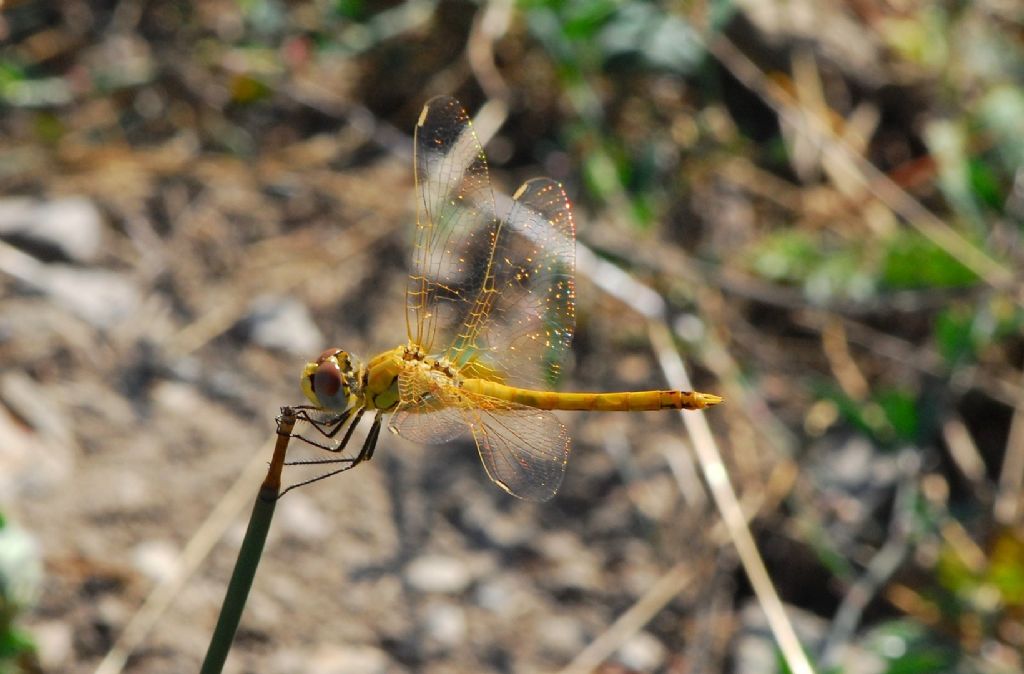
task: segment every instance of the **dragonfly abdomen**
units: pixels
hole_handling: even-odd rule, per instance
[[[670,409],[702,409],[721,402],[722,398],[711,394],[670,390],[603,393],[566,393],[518,388],[480,379],[464,379],[461,387],[475,393],[540,409],[550,410],[603,411],[640,411]]]

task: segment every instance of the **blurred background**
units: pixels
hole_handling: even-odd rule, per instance
[[[1012,0],[970,2],[755,0],[692,2],[537,0],[479,2],[314,0],[44,2],[7,0],[0,15],[0,651],[8,671],[92,672],[120,641],[101,672],[195,672],[207,645],[250,506],[268,459],[278,407],[302,401],[297,379],[304,361],[333,344],[363,355],[404,342],[404,277],[413,215],[411,133],[424,101],[437,94],[456,95],[477,118],[496,190],[510,194],[523,179],[547,174],[563,182],[576,207],[580,256],[577,337],[562,389],[607,390],[665,387],[658,356],[677,352],[689,363],[695,387],[728,399],[706,414],[770,574],[812,662],[828,672],[1017,672],[1024,666],[1024,373],[1024,244],[1024,9]],[[489,484],[470,443],[420,448],[387,433],[371,463],[283,498],[227,671],[292,673],[543,671],[662,672],[782,672],[776,644],[690,455],[690,440],[674,414],[560,414],[575,438],[562,492],[545,505],[517,501]],[[652,323],[670,327],[670,344],[652,342]]]

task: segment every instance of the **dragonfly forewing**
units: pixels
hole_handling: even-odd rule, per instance
[[[527,387],[550,387],[556,380],[575,331],[575,227],[570,204],[559,182],[545,178],[528,181],[498,210],[490,185],[486,161],[467,114],[454,99],[442,97],[428,101],[416,129],[417,224],[407,297],[407,318],[410,342],[429,354],[444,358],[459,368],[471,366],[477,372],[492,372],[506,382]]]
[[[493,195],[490,185],[486,158],[465,111],[456,100],[448,97],[438,97],[428,101],[415,128],[415,177],[417,196],[417,219],[414,237],[409,284],[407,288],[407,328],[410,342],[432,353],[435,344],[444,350],[453,340],[458,326],[474,305],[480,280],[479,260],[481,253],[492,249],[497,227]]]
[[[502,374],[503,382],[529,388],[551,388],[557,381],[562,364],[571,347],[575,324],[574,302],[575,228],[570,205],[561,185],[549,178],[529,180],[516,192],[500,225],[494,242],[493,263],[489,271],[495,291],[482,290],[475,310],[468,318],[457,339],[445,354],[447,359],[459,365],[481,361],[481,366]]]

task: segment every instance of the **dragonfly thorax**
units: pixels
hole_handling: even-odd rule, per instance
[[[440,372],[453,380],[456,384],[461,383],[461,377],[458,368],[450,361],[444,357],[433,357],[428,355],[418,346],[409,344],[405,347],[402,358],[407,362],[411,361],[420,364],[420,367],[430,371]]]
[[[363,382],[365,371],[361,363],[352,355],[338,348],[326,349],[315,361],[308,362],[303,371],[301,382],[304,393],[316,406],[334,412],[342,412],[356,404],[362,397]]]

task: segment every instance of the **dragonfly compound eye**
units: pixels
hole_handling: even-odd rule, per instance
[[[341,370],[336,360],[331,359],[322,361],[311,376],[311,382],[313,391],[322,399],[327,398],[335,398],[344,385]]]
[[[303,391],[308,399],[318,407],[338,412],[344,411],[357,402],[360,392],[359,365],[347,352],[335,348],[324,351],[315,361],[308,362],[303,371],[301,382]]]
[[[342,350],[336,347],[324,350],[316,359],[316,363],[320,364],[325,362],[332,358],[336,357],[339,362],[347,359],[347,354]]]

